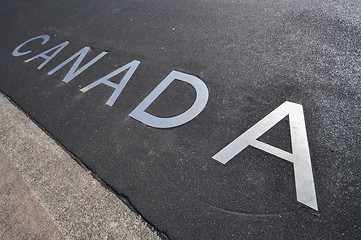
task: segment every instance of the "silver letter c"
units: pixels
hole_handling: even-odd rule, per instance
[[[48,41],[50,37],[47,35],[42,35],[35,37],[28,40],[18,46],[12,53],[13,56],[20,56],[25,55],[31,53],[31,51],[30,50],[25,52],[19,52],[19,49],[29,42],[30,42],[37,39],[43,39],[42,45],[43,45],[48,42]]]

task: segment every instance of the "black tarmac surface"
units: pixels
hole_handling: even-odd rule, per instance
[[[175,1],[118,1],[112,0],[84,1],[6,1],[0,1],[0,90],[15,102],[58,141],[119,194],[127,197],[132,205],[153,225],[171,239],[356,239],[361,237],[360,191],[361,45],[361,1],[240,1],[193,0]],[[297,103],[303,106],[317,195],[319,212],[297,202],[292,164],[258,149],[249,146],[224,166],[211,157],[285,101]],[[201,114],[187,124],[172,129],[158,129],[147,126],[127,115],[173,70],[195,75],[204,81],[209,91],[209,100]],[[164,117],[177,115],[188,109],[194,101],[196,91],[189,85],[176,80],[146,111],[154,115]],[[112,107],[105,104],[114,89],[102,84],[83,94],[80,89],[133,60],[142,62]],[[73,62],[51,75],[47,73],[85,46],[91,47],[81,66],[105,50],[109,53],[67,84],[62,82]],[[261,137],[262,141],[291,152],[289,124],[287,118]],[[27,63],[24,61],[65,41],[71,42],[41,70],[36,69],[45,60],[40,58]],[[31,54],[15,57],[11,54],[17,46],[29,39],[44,34],[50,35],[50,40],[43,46],[40,39],[23,46],[22,51],[32,50]],[[111,79],[117,83],[123,78],[121,74]]]

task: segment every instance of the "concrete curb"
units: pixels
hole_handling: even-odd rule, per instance
[[[0,146],[11,161],[20,172],[25,181],[59,227],[63,235],[69,239],[160,239],[157,233],[137,214],[130,209],[113,193],[101,185],[88,171],[83,168],[49,136],[45,133],[20,110],[13,105],[7,98],[0,94]]]

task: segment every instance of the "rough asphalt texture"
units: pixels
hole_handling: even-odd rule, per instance
[[[218,1],[214,0],[182,1],[114,1],[46,1],[1,1],[0,6],[1,23],[0,78],[0,90],[12,99],[29,115],[119,194],[128,198],[130,202],[146,219],[172,239],[354,239],[361,236],[360,211],[360,149],[361,30],[360,1]],[[292,164],[250,146],[224,166],[213,160],[212,156],[286,100],[303,105],[319,207],[318,213],[296,201]],[[148,127],[127,116],[173,69],[197,76],[205,82],[211,96],[205,110],[194,120],[178,128],[161,130]],[[184,112],[192,103],[195,95],[192,87],[176,81],[146,111],[157,116],[171,116]],[[112,108],[105,104],[113,89],[103,85],[82,94],[79,89],[135,59],[142,62]],[[105,57],[67,84],[61,82],[70,67],[69,65],[50,76],[46,73],[85,46],[91,46],[92,50],[83,61],[87,62],[104,50],[109,52]],[[288,123],[287,119],[269,131],[261,140],[289,151]],[[25,64],[25,60],[66,40],[70,41],[69,45],[41,70],[35,68],[44,61],[39,59]],[[48,34],[52,39],[44,46],[35,41],[27,47],[34,52],[26,56],[14,57],[10,54],[21,42],[42,34]],[[122,75],[112,80],[118,83]]]

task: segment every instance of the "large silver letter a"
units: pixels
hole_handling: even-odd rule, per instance
[[[225,164],[249,145],[269,153],[293,163],[294,169],[295,180],[297,200],[302,203],[316,210],[318,210],[315,188],[308,143],[302,105],[286,101],[281,105],[253,126],[211,158]],[[289,119],[292,147],[292,153],[287,152],[257,140],[261,136],[288,115],[289,115]]]

